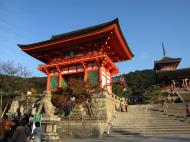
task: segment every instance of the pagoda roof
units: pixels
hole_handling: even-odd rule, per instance
[[[184,68],[173,70],[168,70],[160,71],[156,71],[157,77],[158,80],[162,80],[163,78],[163,80],[168,79],[174,79],[187,78],[188,77],[189,79],[190,75],[190,67],[188,68]]]
[[[159,65],[164,64],[171,63],[175,63],[176,68],[179,64],[181,60],[181,58],[176,58],[166,57],[166,56],[161,59],[162,60],[154,61],[154,69],[157,69]]]
[[[162,63],[160,64],[164,63],[175,62],[180,62],[181,60],[181,58],[172,58],[168,57],[164,57],[160,60],[154,62],[157,64]]]
[[[43,41],[35,43],[29,44],[18,44],[18,45],[21,49],[22,50],[28,54],[40,60],[41,61],[46,63],[47,61],[44,57],[40,56],[48,52],[48,55],[54,54],[51,51],[58,50],[61,48],[67,48],[67,49],[71,46],[90,41],[91,40],[100,38],[111,33],[115,36],[114,37],[113,39],[115,44],[113,46],[114,51],[119,58],[122,59],[119,61],[122,61],[130,59],[134,56],[131,51],[122,33],[119,23],[118,18],[117,18],[113,20],[105,23],[90,27],[70,32],[62,34],[57,35],[53,35],[50,39]],[[118,62],[116,59],[114,62]]]

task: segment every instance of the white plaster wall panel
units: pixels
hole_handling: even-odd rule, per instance
[[[68,71],[62,71],[62,74],[68,73]]]
[[[99,66],[95,65],[94,64],[93,69],[98,69],[98,67]]]
[[[102,75],[106,76],[106,74],[105,69],[104,71],[102,67]]]
[[[105,71],[105,68],[103,67],[102,66],[102,71],[106,72]]]
[[[76,72],[76,67],[69,67],[69,72]]]
[[[112,93],[111,92],[111,86],[110,88],[111,84],[111,82],[108,78],[107,80],[107,86],[108,92]]]
[[[111,87],[109,86],[107,86],[108,92],[111,93],[112,93]]]
[[[63,69],[62,73],[68,73],[68,67],[64,68]]]
[[[88,65],[88,69],[92,69],[92,63],[89,63]]]
[[[102,87],[106,87],[106,77],[102,75]]]
[[[76,69],[79,71],[84,71],[84,68],[82,67]]]

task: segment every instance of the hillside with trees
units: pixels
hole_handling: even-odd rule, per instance
[[[118,83],[120,80],[121,76],[117,76],[112,79],[118,81],[114,82],[113,80],[113,93],[117,94],[118,96],[127,98],[133,101],[137,101],[140,103],[144,103],[155,102],[156,99],[162,99],[162,93],[161,93],[159,85],[156,84],[156,75],[155,71],[151,70],[143,70],[141,71],[130,72],[127,74],[123,74],[122,76],[126,85],[125,87],[121,85]],[[27,70],[27,68],[19,64],[14,64],[14,62],[8,61],[7,62],[1,63],[0,64],[0,92],[5,96],[10,96],[20,94],[26,94],[27,91],[32,91],[32,93],[36,94],[40,94],[45,90],[46,84],[46,78],[44,77],[31,77],[31,72]],[[160,98],[157,97],[160,96]]]
[[[43,90],[45,90],[46,82],[46,78],[44,77],[32,77],[31,73],[27,68],[20,64],[16,64],[12,61],[9,61],[5,62],[1,62],[0,65],[0,91],[4,93],[2,94],[8,95],[12,95],[15,93],[24,93],[24,94],[28,91],[34,91],[34,93],[42,93]]]
[[[126,84],[126,89],[125,91],[122,85],[118,84],[118,81],[120,81],[121,76],[119,76],[115,77],[115,80],[118,80],[114,83],[113,84],[113,92],[118,95],[129,99],[133,102],[141,103],[145,103],[158,102],[157,100],[162,100],[164,96],[164,94],[162,94],[159,86],[156,81],[156,74],[154,70],[144,70],[140,71],[130,72],[127,74],[123,74],[122,77],[124,77],[124,80]]]

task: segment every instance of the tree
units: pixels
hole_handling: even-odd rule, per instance
[[[112,87],[112,92],[120,97],[125,97],[125,95],[124,88],[122,86],[115,84],[113,84]]]
[[[28,71],[26,67],[21,65],[22,64],[15,64],[14,61],[11,61],[9,60],[5,62],[1,62],[0,65],[0,74],[2,74],[6,76],[10,76],[21,77],[27,77],[31,76],[32,73]]]
[[[63,112],[67,113],[69,109],[70,112],[71,110],[71,108],[69,107],[73,107],[82,104],[86,107],[90,116],[94,115],[93,114],[92,107],[92,95],[98,93],[99,93],[99,89],[98,85],[93,84],[89,82],[84,82],[83,78],[72,78],[72,77],[68,79],[67,83],[67,87],[63,89],[64,88],[57,88],[56,90],[52,91],[52,101],[55,106],[60,110],[62,110],[59,112]],[[72,100],[72,106],[71,105],[71,98],[75,98],[73,102]]]
[[[12,61],[7,61],[5,62],[1,62],[0,65],[0,89],[1,89],[6,92],[13,93],[15,91],[23,91],[24,88],[27,88],[28,84],[29,85],[26,79],[24,78],[31,76],[32,73],[29,71],[28,71],[26,67],[21,65],[22,64],[16,64]],[[26,91],[25,89],[24,91]]]
[[[155,71],[151,70],[141,70],[143,71],[139,71],[131,72],[125,75],[125,80],[129,88],[131,88],[133,93],[140,94],[142,95],[149,86],[156,84],[156,76]]]
[[[144,97],[144,102],[147,103],[153,104],[154,103],[160,103],[164,98],[165,96],[166,98],[165,94],[162,93],[159,85],[153,85],[151,86],[147,89],[143,95]]]

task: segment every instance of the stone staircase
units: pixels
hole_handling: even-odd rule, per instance
[[[183,117],[183,121],[175,117],[177,116],[164,114],[164,113],[157,110],[158,106],[159,105],[150,106],[152,105],[132,105],[134,106],[129,106],[129,111],[127,112],[117,112],[117,116],[113,122],[113,124],[110,130],[110,136],[117,136],[132,135],[153,136],[157,136],[180,135],[178,136],[185,135],[190,135],[190,121],[185,121]],[[170,113],[176,113],[171,108]],[[183,108],[181,104],[181,109]],[[179,111],[180,113],[180,110],[176,110]]]
[[[185,91],[187,92],[180,92],[179,94],[183,100],[183,102],[190,102],[190,91]]]
[[[182,89],[178,88],[177,90],[176,88],[176,92],[179,98],[185,103],[186,102],[190,102],[190,90],[186,89]]]

